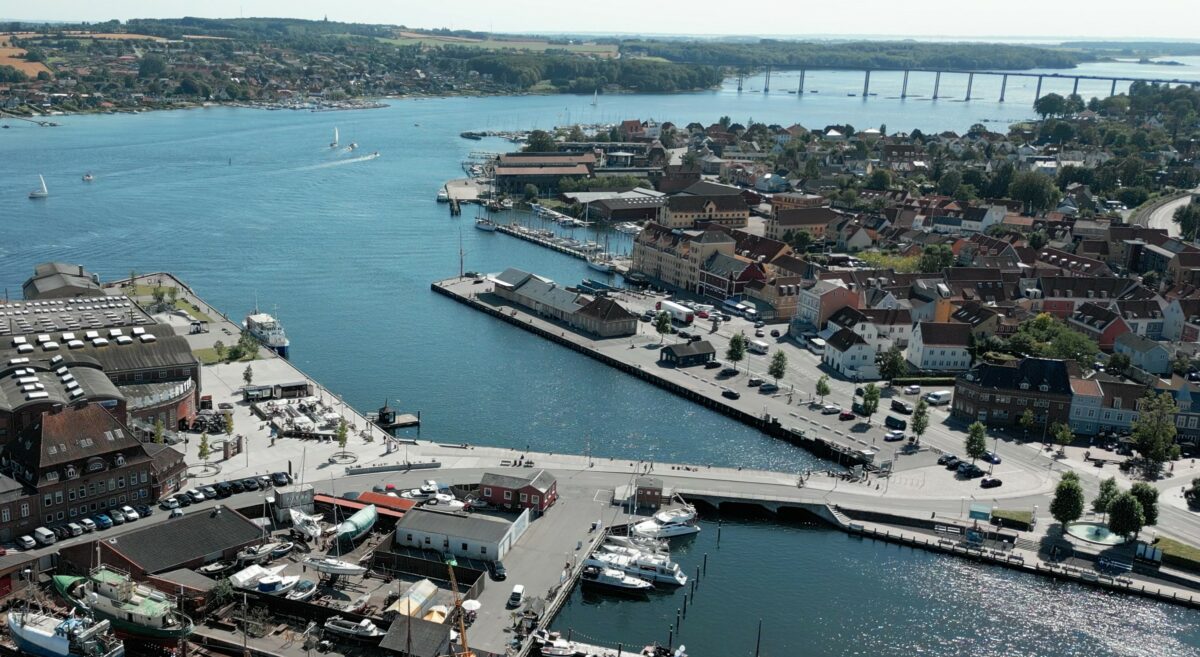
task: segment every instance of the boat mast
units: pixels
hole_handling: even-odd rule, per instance
[[[459,278],[464,278],[464,261],[465,253],[462,246],[462,231],[460,226],[459,237],[459,249],[460,263]]]

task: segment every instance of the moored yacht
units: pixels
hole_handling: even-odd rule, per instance
[[[657,512],[651,519],[637,523],[632,529],[633,533],[642,536],[660,539],[691,535],[699,532],[700,528],[695,524],[696,514],[694,507],[688,505],[681,508],[661,511]]]
[[[290,342],[281,324],[271,315],[259,312],[256,306],[255,312],[248,315],[243,323],[243,327],[254,337],[267,347],[283,358],[287,358],[289,354]]]
[[[475,228],[487,232],[494,232],[497,228],[497,224],[486,217],[480,217],[475,220]]]
[[[598,566],[586,565],[581,573],[581,581],[586,585],[627,594],[640,595],[645,594],[654,587],[651,583],[638,577],[627,574],[620,570],[613,568],[603,568]]]
[[[602,569],[616,569],[626,574],[656,582],[680,586],[686,585],[688,579],[686,575],[681,572],[677,564],[660,555],[648,555],[644,554],[636,557],[610,553],[600,552],[592,555],[584,561],[584,566],[595,566]]]

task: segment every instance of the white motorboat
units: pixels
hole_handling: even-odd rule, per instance
[[[696,514],[694,507],[689,505],[679,508],[657,512],[651,519],[637,523],[632,529],[635,534],[652,538],[660,539],[691,535],[699,532],[700,528],[695,524]]]
[[[258,312],[257,303],[254,312],[248,315],[243,322],[243,328],[268,348],[284,358],[288,358],[290,347],[290,342],[280,322],[270,314]]]
[[[385,632],[380,629],[369,620],[365,619],[357,623],[339,616],[334,616],[326,621],[323,626],[325,630],[343,636],[356,639],[379,639]]]
[[[669,553],[669,547],[666,541],[639,536],[635,535],[631,536],[621,536],[611,535],[606,538],[607,543],[615,545],[640,549],[646,551],[653,553]]]
[[[626,234],[635,235],[641,232],[642,228],[637,224],[630,222],[625,222],[615,226],[615,229],[619,232]]]
[[[255,589],[260,581],[268,577],[280,575],[286,567],[285,565],[276,566],[268,569],[258,565],[252,565],[244,569],[235,573],[229,577],[230,584],[235,588],[244,589]]]
[[[273,542],[269,542],[258,545],[247,547],[237,553],[237,561],[240,563],[260,563],[271,557],[271,552],[279,548],[281,543]]]
[[[52,613],[28,609],[8,611],[6,626],[13,642],[19,650],[19,654],[40,657],[124,657],[125,651],[123,643],[111,635],[109,620],[102,620],[97,622],[86,616],[57,616]]]
[[[333,130],[333,138],[330,144],[330,148],[337,148],[339,144],[339,140],[338,129],[335,127]]]
[[[285,597],[290,600],[303,601],[310,599],[316,594],[317,590],[316,584],[310,580],[300,580],[292,590],[286,593]]]
[[[608,543],[600,545],[600,550],[607,553],[625,555],[623,556],[638,557],[644,555],[653,555],[670,556],[665,553],[661,553],[648,549],[616,545]]]
[[[461,501],[457,500],[450,496],[439,495],[425,502],[425,506],[430,507],[435,507],[439,510],[444,510],[455,511],[465,509],[465,503]],[[448,496],[451,499],[441,499]]]
[[[603,569],[614,568],[627,574],[654,582],[670,584],[680,586],[686,585],[688,579],[686,575],[681,572],[677,564],[660,555],[648,555],[644,554],[636,557],[603,552],[598,552],[586,559],[584,565],[596,566]]]
[[[357,143],[355,142],[351,142],[347,148],[347,152],[351,152],[357,149],[358,147]]]
[[[513,200],[505,198],[500,201],[500,207],[505,210],[509,210],[513,209],[514,205]]]
[[[306,514],[296,509],[290,509],[289,512],[293,525],[293,530],[307,540],[311,541],[315,541],[319,539],[323,532],[320,522],[323,520],[323,516]]]
[[[534,632],[531,636],[537,647],[538,653],[543,657],[576,657],[585,653],[578,648],[575,643],[563,638],[559,632],[542,629]]]
[[[218,577],[232,570],[237,565],[232,561],[217,561],[198,568],[197,572],[205,576]]]
[[[425,480],[420,488],[421,492],[427,495],[431,495],[436,494],[439,490],[439,484],[434,480]]]
[[[88,172],[83,175],[82,180],[84,182],[91,182],[95,179],[94,178],[91,172]]]
[[[300,580],[299,576],[268,575],[260,579],[257,584],[256,589],[259,593],[271,595],[279,595],[284,594],[290,591],[298,584]]]
[[[581,574],[582,582],[586,585],[606,588],[626,593],[644,594],[654,587],[651,583],[639,577],[633,576],[615,568],[604,568],[597,566],[585,566]]]
[[[40,187],[29,192],[29,199],[40,199],[49,197],[48,189],[44,180],[43,176],[39,174]]]
[[[438,203],[447,203],[451,200],[447,190],[445,188],[441,188],[437,193],[436,199]]]
[[[364,593],[355,599],[342,604],[338,609],[344,612],[359,614],[365,610],[370,600],[370,593]]]
[[[347,575],[359,575],[366,572],[366,568],[358,565],[331,557],[310,557],[302,561],[304,565],[315,570],[326,574]]]

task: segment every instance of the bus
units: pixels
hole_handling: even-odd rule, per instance
[[[814,337],[807,340],[807,348],[814,354],[819,356],[823,354],[826,346],[826,341],[820,338]]]

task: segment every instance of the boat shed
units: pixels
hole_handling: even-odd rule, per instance
[[[495,506],[505,508],[523,508],[530,509],[537,514],[543,513],[557,500],[557,482],[555,476],[543,469],[529,477],[516,474],[485,472],[481,478],[480,493],[482,499]]]
[[[501,559],[516,542],[529,526],[529,510],[525,511],[512,523],[502,519],[488,516],[435,511],[417,508],[404,515],[397,524],[393,541],[395,545],[450,553],[457,557],[469,558],[487,561]]]
[[[676,344],[665,347],[660,351],[660,361],[668,365],[678,367],[687,367],[699,365],[715,360],[716,352],[712,344],[705,340]]]
[[[441,655],[450,654],[451,626],[447,624],[436,623],[417,618],[407,617],[393,621],[379,646],[386,654],[393,654],[405,657],[437,657]]]

